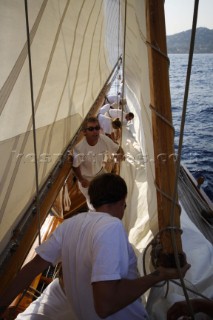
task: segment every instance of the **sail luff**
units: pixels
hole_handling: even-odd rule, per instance
[[[167,56],[166,37],[164,11],[164,0],[151,1],[146,1],[147,27],[148,52],[150,64],[150,98],[152,113],[153,137],[154,145],[156,182],[157,196],[159,232],[171,226],[170,217],[171,213],[175,181],[174,141],[174,132],[172,124],[171,103],[169,84],[169,76],[168,72],[169,62]],[[171,232],[167,230],[161,233],[161,241],[163,253],[161,263],[165,265],[172,264],[174,249],[172,243]],[[182,246],[180,234],[178,230],[180,227],[180,217],[179,206],[175,205],[174,224],[177,231],[175,237],[178,253],[182,254]],[[177,198],[174,200],[177,202]]]

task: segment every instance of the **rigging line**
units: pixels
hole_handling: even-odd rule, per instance
[[[174,205],[175,206],[176,204],[177,208],[178,206],[179,212],[181,212],[181,208],[177,201],[172,197],[171,197],[161,189],[159,187],[156,182],[155,180],[154,184],[155,183],[156,190],[166,198],[171,201]],[[156,113],[155,114],[169,126],[173,131],[174,133],[174,127],[170,121],[168,120],[154,108],[154,106],[150,104],[149,106],[152,111]]]
[[[119,61],[120,53],[120,49],[119,51],[120,47],[120,0],[119,1],[119,6],[118,11],[119,9],[118,16],[118,59]],[[119,105],[118,96],[118,85],[117,88],[117,105]]]
[[[201,293],[198,292],[192,289],[187,286],[187,288],[186,286],[187,290],[194,294],[195,294],[200,297],[206,300],[211,301],[213,300],[209,298]],[[181,286],[181,285],[178,281],[174,280],[168,280],[175,284],[179,286]]]
[[[123,102],[124,99],[124,95],[125,77],[125,63],[126,41],[126,30],[127,26],[126,22],[127,18],[127,0],[125,0],[125,10],[124,23],[124,27],[123,44],[123,50],[122,63],[123,83],[121,96]],[[122,106],[121,121],[121,130],[120,147],[122,144],[122,134],[123,128],[122,130],[123,122],[123,115],[124,107],[122,102]]]
[[[179,177],[182,182],[186,187],[188,191],[190,194],[191,198],[192,198],[197,202],[198,202],[201,208],[207,210],[211,210],[211,209],[208,203],[206,203],[206,202],[200,193],[198,192],[196,192],[195,194],[194,189],[190,188],[190,185],[186,182],[190,182],[190,180],[185,171],[181,170],[181,176]]]
[[[30,41],[29,21],[28,12],[28,6],[27,1],[29,0],[25,0],[25,14],[26,22],[27,42],[28,53],[29,67],[30,87],[31,100],[32,114],[33,134],[33,138],[35,157],[35,168],[36,188],[36,205],[37,209],[38,229],[38,233],[39,245],[41,242],[41,235],[40,231],[41,227],[40,216],[39,195],[38,178],[38,163],[37,158],[38,160],[37,153],[36,134],[35,119],[34,100],[33,89],[33,85],[32,66],[31,58]]]
[[[170,200],[171,203],[178,208],[179,212],[181,212],[181,207],[177,201],[172,197],[171,197],[165,192],[161,189],[159,187],[156,182],[157,181],[154,181],[155,187],[158,192],[163,195],[166,199]]]
[[[149,46],[154,50],[165,58],[170,65],[170,59],[169,59],[167,54],[163,53],[157,44],[151,44],[148,40],[147,42],[146,38],[140,28],[140,27],[137,16],[136,15],[136,20],[138,25],[138,29],[142,40],[147,46]]]
[[[191,72],[193,56],[197,22],[198,10],[199,0],[195,0],[194,5],[194,12],[193,17],[192,30],[190,46],[188,64],[185,88],[182,116],[181,123],[179,142],[177,160],[175,179],[174,190],[173,198],[176,199],[177,195],[178,185],[178,180],[180,169],[180,164],[182,149],[183,141],[184,129],[186,114],[188,96]],[[180,279],[182,287],[186,300],[190,312],[193,319],[194,319],[194,314],[188,295],[184,282],[184,281],[182,276],[180,272]],[[175,240],[175,236],[173,231],[171,231],[171,237],[175,253],[175,258],[178,269],[180,270],[180,266],[179,261],[177,258],[177,249]],[[174,214],[175,208],[173,203],[171,210],[170,221],[171,226],[175,225],[174,224]]]
[[[166,54],[164,54],[158,46],[150,43],[150,42],[146,40],[145,43],[145,44],[149,46],[162,56],[166,59],[169,64],[170,64],[170,60]]]
[[[150,104],[149,106],[152,111],[156,113],[155,114],[167,124],[168,124],[173,131],[173,132],[175,131],[174,128],[173,124],[168,120],[161,114],[156,110],[154,106]]]

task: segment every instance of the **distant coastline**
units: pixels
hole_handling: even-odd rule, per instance
[[[176,54],[180,54],[189,53],[190,42],[191,36],[191,30],[187,30],[187,31],[182,32],[172,35],[167,36],[167,50],[169,54],[176,53]],[[194,53],[213,53],[213,29],[204,28],[200,27],[201,28],[197,28],[196,32],[195,43]]]

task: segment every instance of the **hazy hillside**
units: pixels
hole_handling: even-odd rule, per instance
[[[167,37],[167,47],[168,53],[188,53],[189,51],[191,33],[191,29],[183,32],[168,36]],[[195,45],[194,53],[213,53],[213,30],[212,30],[205,28],[197,28],[196,32]]]

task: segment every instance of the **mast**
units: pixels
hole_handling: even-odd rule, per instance
[[[176,204],[174,206],[173,201],[175,186],[175,167],[174,144],[174,130],[172,124],[171,102],[169,84],[169,60],[167,56],[166,36],[164,10],[164,0],[146,0],[147,31],[148,51],[149,62],[150,92],[150,105],[152,112],[153,141],[154,145],[155,167],[158,212],[158,219],[160,235],[160,242],[162,246],[162,252],[159,258],[159,264],[169,267],[176,265],[175,260],[175,251],[182,266],[185,262],[185,260],[182,248],[180,226],[180,210],[177,204],[177,195],[175,200]],[[174,249],[174,242],[176,247]]]

